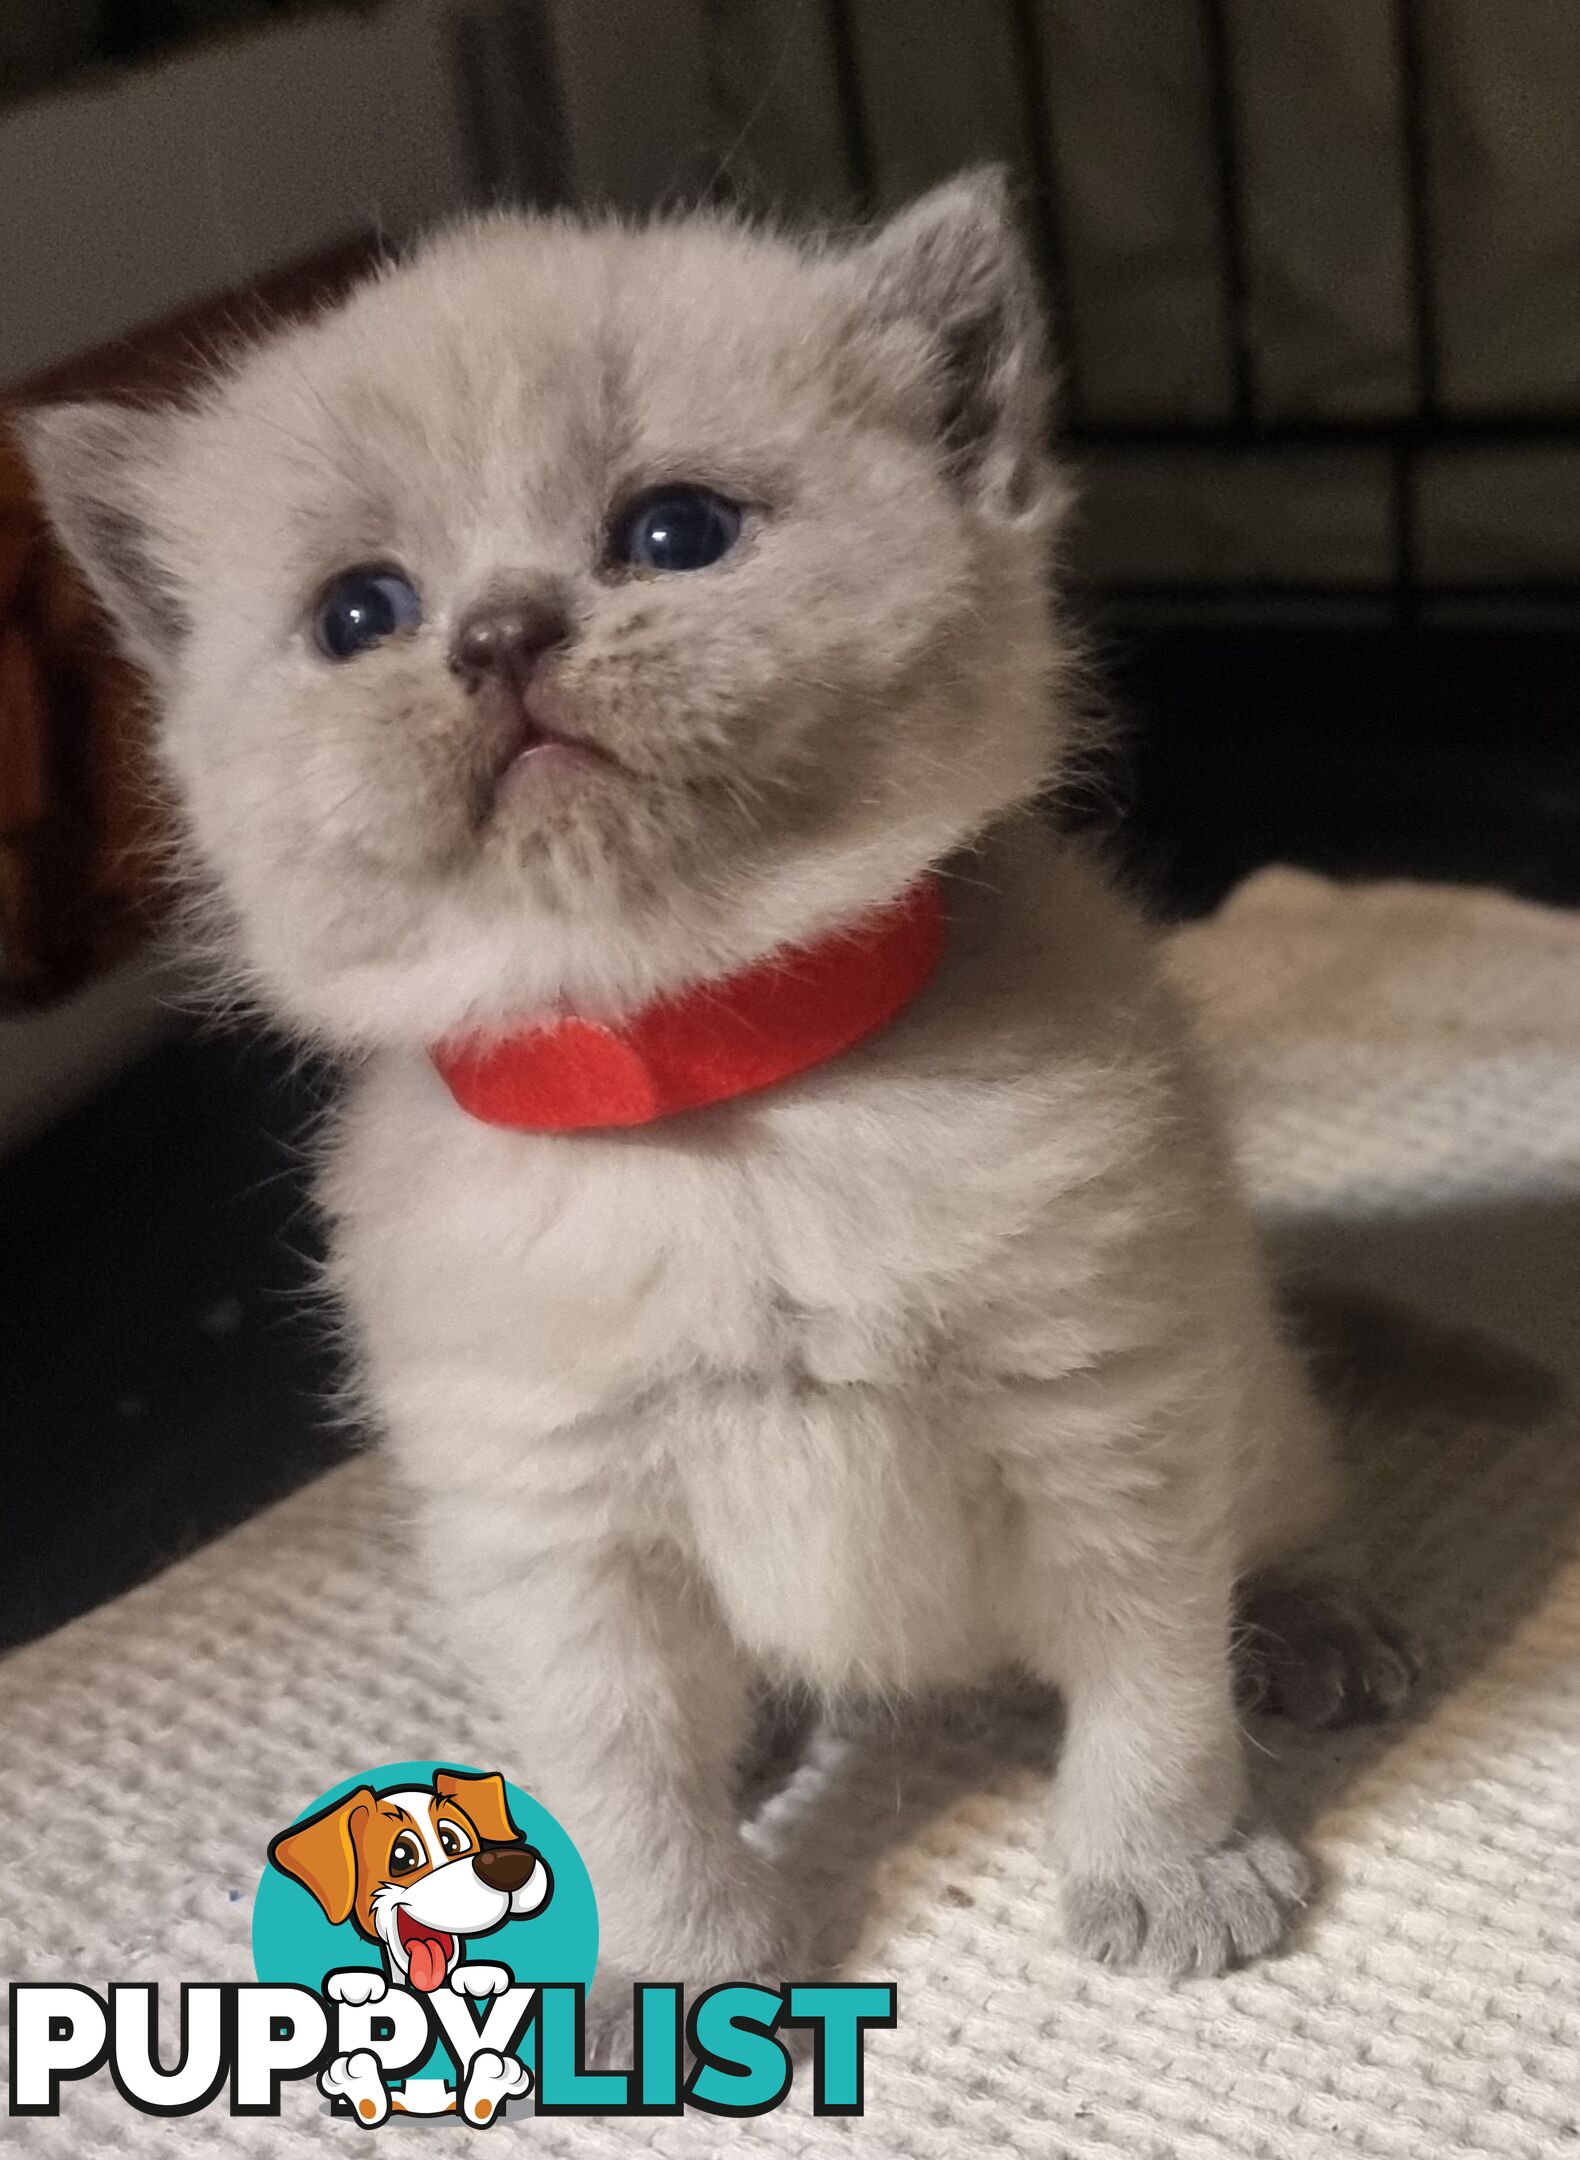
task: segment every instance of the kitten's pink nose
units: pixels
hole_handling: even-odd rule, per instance
[[[523,686],[544,654],[567,639],[570,627],[565,610],[557,602],[541,599],[519,598],[485,603],[472,610],[457,626],[450,654],[450,668],[472,687],[493,676]]]

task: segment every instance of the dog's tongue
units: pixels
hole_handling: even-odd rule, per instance
[[[434,1936],[424,1935],[412,1939],[407,1946],[409,1963],[408,1975],[411,1986],[422,1992],[432,1992],[443,1983],[446,1967],[446,1957],[440,1939]]]

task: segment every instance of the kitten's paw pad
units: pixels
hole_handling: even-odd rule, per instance
[[[1062,1903],[1070,1945],[1087,1957],[1115,1967],[1163,1974],[1216,1973],[1269,1952],[1283,1938],[1290,1910],[1304,1902],[1311,1888],[1311,1869],[1297,1849],[1277,1833],[1265,1829],[1235,1834],[1222,1846],[1202,1856],[1173,1862],[1143,1874],[1075,1877],[1065,1887]]]
[[[1236,1682],[1243,1708],[1282,1714],[1303,1728],[1325,1730],[1388,1719],[1403,1709],[1420,1674],[1420,1658],[1408,1635],[1345,1590],[1328,1584],[1254,1580],[1244,1586],[1239,1598]]]

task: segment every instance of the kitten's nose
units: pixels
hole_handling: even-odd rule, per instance
[[[543,655],[568,637],[570,627],[565,609],[555,600],[523,597],[484,603],[470,611],[456,627],[450,655],[450,668],[472,687],[492,676],[523,685]]]

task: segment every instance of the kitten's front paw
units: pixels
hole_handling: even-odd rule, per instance
[[[1420,1673],[1420,1658],[1407,1635],[1342,1586],[1318,1580],[1292,1580],[1271,1574],[1244,1582],[1237,1597],[1236,1685],[1244,1708],[1281,1714],[1305,1729],[1328,1730],[1386,1719],[1402,1710]]]
[[[1062,1905],[1070,1944],[1084,1955],[1111,1966],[1162,1974],[1215,1973],[1271,1951],[1283,1936],[1290,1911],[1306,1901],[1312,1882],[1310,1866],[1294,1846],[1273,1830],[1239,1832],[1205,1855],[1172,1861],[1142,1873],[1076,1876],[1065,1887]]]

